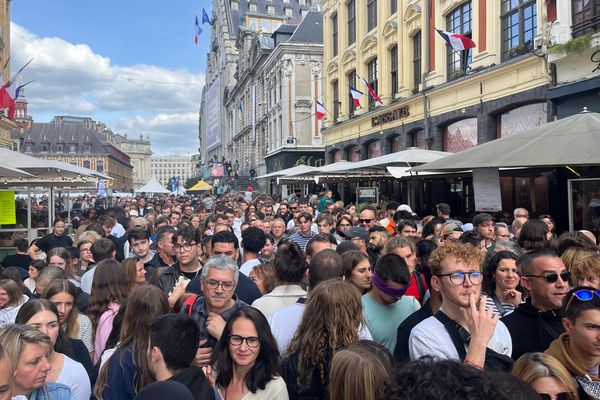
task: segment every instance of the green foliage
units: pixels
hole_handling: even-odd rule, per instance
[[[184,185],[184,188],[187,189],[191,188],[193,186],[197,183],[199,182],[199,178],[191,178],[187,179]]]
[[[591,46],[592,35],[590,34],[575,38],[563,44],[558,44],[550,48],[549,47],[549,52],[555,54],[564,53],[569,55],[572,54],[581,54]]]

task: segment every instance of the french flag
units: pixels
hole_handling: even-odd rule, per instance
[[[198,38],[202,31],[198,22],[198,18],[196,15],[195,22],[195,44],[198,45]]]
[[[324,106],[318,101],[314,100],[316,101],[316,116],[318,120],[322,120],[325,116],[326,110]]]
[[[371,96],[377,101],[381,104],[383,104],[382,100],[381,99],[372,87],[364,78],[356,76],[364,83],[364,84],[367,88]]]
[[[355,108],[360,108],[360,99],[362,95],[364,94],[352,86],[350,85],[349,84],[350,92],[350,93],[353,99],[353,103]]]
[[[475,42],[466,36],[450,32],[440,30],[436,28],[436,30],[453,50],[457,51],[460,50],[465,50],[476,47]]]

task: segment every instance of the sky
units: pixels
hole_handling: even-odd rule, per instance
[[[98,122],[103,122],[116,133],[130,137],[149,136],[154,155],[180,155],[198,153],[198,116],[210,37],[210,25],[203,24],[198,46],[194,45],[194,25],[196,14],[201,24],[203,7],[212,18],[210,0],[178,0],[169,2],[154,0],[99,0],[12,0],[11,7],[11,75],[33,57],[33,62],[24,70],[19,79],[23,83],[34,80],[25,90],[29,114],[35,122],[50,122],[55,115],[89,117]]]

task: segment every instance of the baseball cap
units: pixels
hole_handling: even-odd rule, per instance
[[[405,204],[401,204],[396,210],[397,211],[405,211],[413,215],[413,216],[416,215],[413,211],[411,207],[409,205]]]
[[[349,239],[357,237],[364,240],[366,244],[367,243],[369,242],[369,236],[368,232],[364,229],[360,227],[355,227],[341,234],[346,238]]]
[[[475,215],[472,222],[474,227],[482,224],[488,221],[494,221],[493,217],[489,214],[487,213],[482,213]]]

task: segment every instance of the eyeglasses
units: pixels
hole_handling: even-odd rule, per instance
[[[90,248],[84,249],[86,248],[82,248],[81,247],[80,252],[91,252],[91,249]]]
[[[196,243],[188,243],[184,244],[175,244],[173,247],[174,251],[177,252],[178,252],[183,249],[185,252],[191,251],[192,248],[198,244]]]
[[[374,220],[372,219],[359,219],[360,223],[369,223]]]
[[[574,292],[571,296],[565,307],[564,312],[566,312],[571,304],[573,300],[573,298],[577,298],[580,301],[584,302],[591,301],[595,295],[599,297],[600,297],[600,290],[581,289]]]
[[[474,285],[480,285],[483,280],[483,274],[480,272],[452,272],[454,273],[443,274],[437,275],[440,277],[449,276],[452,284],[459,286],[464,284],[466,277],[468,276],[470,283]]]
[[[570,272],[565,271],[560,274],[554,273],[549,274],[545,275],[525,275],[525,277],[532,278],[541,278],[545,279],[549,283],[556,283],[560,275],[560,277],[562,281],[567,282],[569,281],[571,276]]]
[[[561,392],[554,395],[555,396],[545,393],[538,393],[538,394],[542,400],[572,400],[573,398],[573,394],[569,392]]]
[[[529,218],[529,215],[527,214],[517,214],[515,217]]]
[[[235,285],[234,283],[230,281],[226,281],[208,280],[204,279],[205,282],[209,288],[214,289],[218,288],[220,286],[225,290],[232,290]]]
[[[259,346],[261,340],[257,337],[243,337],[239,335],[230,335],[229,338],[229,343],[234,346],[241,346],[244,341],[246,341],[247,346],[251,348],[255,348]]]

